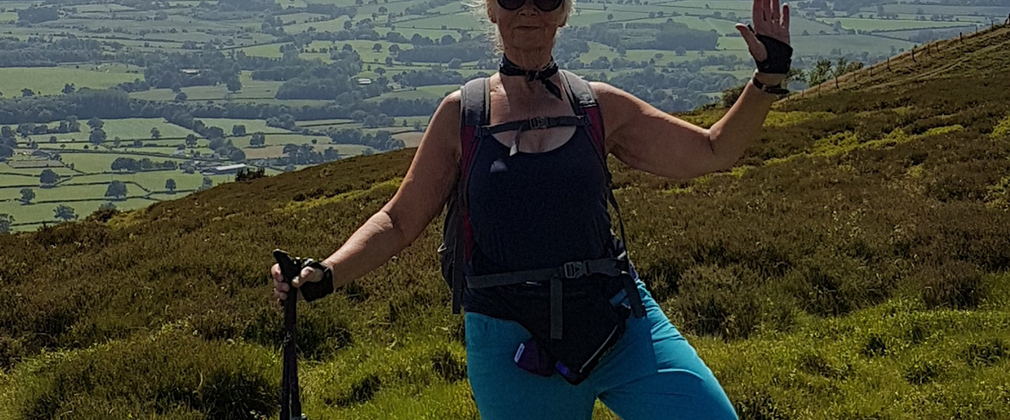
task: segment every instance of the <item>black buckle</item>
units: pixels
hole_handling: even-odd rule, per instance
[[[547,128],[547,118],[540,116],[542,117],[533,117],[528,120],[529,129],[543,129]]]
[[[562,270],[564,278],[571,279],[579,277],[586,275],[587,271],[584,262],[568,262],[563,265]]]

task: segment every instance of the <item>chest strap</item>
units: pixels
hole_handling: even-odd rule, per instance
[[[518,284],[550,282],[550,330],[552,339],[561,339],[562,337],[563,279],[571,279],[598,274],[602,274],[613,277],[624,276],[629,281],[634,282],[631,276],[620,268],[625,262],[627,257],[626,252],[617,257],[592,260],[567,262],[561,266],[553,268],[529,270],[478,276],[466,276],[467,287],[474,288],[485,288]]]
[[[544,129],[565,126],[584,126],[589,125],[585,116],[561,116],[559,117],[535,117],[524,120],[520,120],[502,123],[496,125],[481,127],[491,134],[495,134],[514,130],[525,131],[536,129]]]

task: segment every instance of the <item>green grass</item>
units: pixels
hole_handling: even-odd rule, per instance
[[[204,118],[198,118],[208,126],[216,126],[224,129],[227,135],[231,135],[233,125],[244,125],[248,134],[250,135],[257,132],[268,133],[291,133],[287,129],[266,126],[266,120],[240,119],[226,119]]]
[[[891,45],[898,49],[910,50],[914,43],[900,40],[888,39],[867,35],[814,35],[809,36],[798,36],[793,39],[792,46],[796,54],[809,55],[826,52],[836,48],[840,49],[843,54],[852,53],[858,54],[864,51],[874,54],[889,54]]]
[[[1005,7],[967,6],[915,4],[888,4],[884,6],[885,12],[913,15],[921,8],[924,15],[928,17],[933,14],[948,14],[958,16],[970,16],[977,12],[980,15],[993,16],[1006,18],[1007,11]]]
[[[145,158],[150,159],[156,163],[160,163],[167,160],[175,161],[178,165],[186,161],[182,159],[175,159],[167,157],[156,157],[115,153],[67,153],[62,155],[63,162],[67,164],[74,164],[74,170],[91,173],[111,171],[111,165],[117,158],[124,157],[132,158],[138,160]],[[144,148],[143,151],[150,152],[149,148]]]
[[[444,26],[448,29],[454,29],[477,30],[483,27],[469,12],[464,12],[460,11],[453,14],[442,15],[414,20],[400,24],[410,27],[439,29]]]
[[[289,33],[297,33],[309,31],[309,28],[314,28],[320,32],[337,32],[344,29],[344,22],[348,20],[347,16],[342,16],[336,19],[317,22],[302,23],[291,25],[285,25],[285,31]],[[281,17],[286,23],[290,20],[285,17]],[[359,16],[365,16],[364,14],[359,12]]]
[[[258,102],[265,102],[278,101],[274,99],[277,89],[284,83],[276,81],[261,81],[252,79],[249,72],[244,72],[239,76],[243,88],[238,92],[231,94],[231,98],[236,101],[247,100],[254,100]],[[187,96],[187,100],[191,102],[200,102],[210,100],[224,100],[230,95],[226,85],[218,85],[216,86],[192,86],[181,89]],[[152,89],[152,90],[130,93],[131,98],[162,101],[173,101],[177,95],[170,89]]]
[[[395,91],[381,95],[377,97],[367,99],[366,102],[379,102],[389,98],[412,99],[440,99],[445,97],[447,92],[454,91],[461,87],[457,85],[433,85],[431,86],[425,86],[404,90]]]
[[[55,224],[63,219],[56,219],[54,210],[61,204],[35,204],[24,206],[15,202],[0,202],[0,214],[11,214],[15,219],[14,223],[23,223],[46,222]],[[82,219],[94,212],[103,204],[111,200],[96,197],[95,201],[64,203],[74,209],[79,218]],[[147,199],[128,199],[120,201],[113,201],[117,208],[124,210],[141,209],[155,202]],[[40,226],[14,226],[13,231],[36,231]],[[39,194],[39,189],[36,189],[36,194]],[[103,190],[101,195],[105,195]]]
[[[906,29],[927,29],[964,26],[967,22],[938,22],[926,21],[904,20],[887,20],[865,19],[840,17],[838,18],[826,18],[830,22],[837,21],[841,22],[843,28],[848,29],[854,29],[866,31],[882,31]]]
[[[113,119],[103,120],[104,124],[103,130],[108,134],[108,138],[111,139],[118,136],[123,139],[151,139],[151,128],[158,128],[162,137],[185,137],[190,134],[196,134],[195,132],[179,126],[167,122],[163,119],[157,118],[129,118],[127,119]],[[84,130],[89,128],[82,123]]]
[[[6,97],[21,97],[22,89],[29,88],[37,95],[51,95],[60,94],[65,83],[73,83],[77,88],[88,87],[98,89],[105,89],[126,82],[131,82],[138,78],[143,79],[142,71],[133,66],[131,70],[140,73],[125,73],[123,65],[100,65],[96,71],[94,65],[82,65],[81,68],[65,67],[25,68],[20,67],[0,68],[0,91]]]

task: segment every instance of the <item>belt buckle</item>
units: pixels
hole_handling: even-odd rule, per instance
[[[571,279],[576,278],[582,276],[586,274],[585,264],[582,262],[575,261],[577,262],[568,262],[564,264],[562,268],[564,278]]]

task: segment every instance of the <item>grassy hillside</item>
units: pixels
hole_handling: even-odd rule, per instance
[[[611,163],[629,230],[630,251],[653,295],[719,378],[743,419],[1010,419],[1010,199],[1010,77],[1010,28],[1002,28],[944,46],[925,57],[892,59],[890,71],[879,67],[850,76],[775,105],[762,136],[733,170],[686,181],[667,180]],[[0,418],[25,419],[60,418],[237,419],[276,417],[279,397],[281,312],[272,305],[268,272],[274,247],[305,256],[327,256],[393,195],[411,160],[413,148],[369,157],[357,157],[278,176],[228,184],[136,211],[92,216],[88,220],[0,238]],[[421,238],[387,264],[334,295],[300,309],[299,320],[302,396],[306,413],[313,419],[477,419],[465,374],[462,319],[449,314],[449,294],[437,271],[440,218]],[[683,118],[708,127],[725,111],[687,113]],[[617,418],[599,405],[598,419]]]

